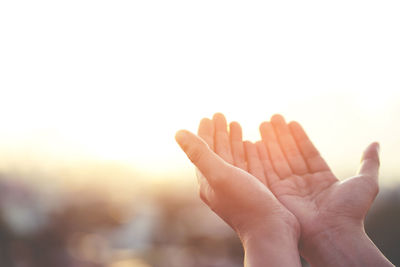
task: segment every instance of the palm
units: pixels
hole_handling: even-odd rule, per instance
[[[324,173],[308,174],[300,176],[294,175],[270,185],[271,190],[285,207],[286,206],[297,218],[302,226],[303,236],[312,236],[330,227],[339,227],[350,219],[357,221],[364,217],[370,204],[375,196],[373,189],[362,176],[349,178],[345,183],[327,177],[335,178],[331,172],[329,173]],[[307,184],[307,180],[313,181]]]
[[[364,162],[358,176],[352,177],[342,182],[337,179],[299,124],[294,122],[287,125],[282,116],[274,116],[270,122],[265,122],[259,127],[263,140],[255,144],[246,141],[242,143],[240,126],[236,123],[231,123],[229,136],[228,140],[223,134],[217,134],[222,128],[218,125],[222,115],[218,114],[214,116],[215,126],[215,136],[218,138],[210,139],[208,135],[210,130],[200,128],[199,133],[214,149],[216,153],[227,161],[247,171],[255,176],[269,188],[284,206],[290,210],[297,218],[302,228],[302,235],[308,238],[330,227],[339,227],[351,220],[361,222],[377,192],[377,169],[379,164],[376,151],[376,144],[371,145],[364,154]]]

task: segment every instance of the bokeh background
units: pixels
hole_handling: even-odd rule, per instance
[[[258,125],[275,113],[282,113],[287,119],[301,122],[338,177],[347,178],[356,172],[363,149],[372,141],[381,142],[382,162],[379,196],[367,218],[366,227],[370,236],[393,263],[400,266],[400,162],[398,154],[400,147],[400,6],[398,1],[171,1],[94,1],[90,0],[52,1],[0,1],[0,267],[87,267],[202,266],[217,267],[242,265],[242,249],[234,233],[199,200],[193,168],[174,142],[174,134],[180,127],[195,131],[201,118],[222,111],[229,120],[238,120],[243,126],[245,139],[258,140]]]

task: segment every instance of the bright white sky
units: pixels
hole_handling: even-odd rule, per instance
[[[56,164],[62,160],[78,161],[90,158],[124,162],[145,172],[159,175],[191,168],[174,141],[174,132],[182,127],[195,131],[199,120],[218,111],[225,113],[229,120],[237,120],[243,124],[246,138],[257,139],[258,124],[275,113],[281,113],[291,120],[299,120],[336,171],[356,170],[362,150],[369,142],[379,140],[382,146],[382,171],[386,177],[400,176],[400,161],[397,153],[400,149],[400,1],[141,1],[71,1],[0,1],[0,152],[3,167],[9,164]]]

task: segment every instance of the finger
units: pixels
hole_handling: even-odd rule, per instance
[[[374,142],[367,147],[363,154],[362,160],[361,161],[361,165],[358,173],[361,175],[365,176],[372,179],[375,181],[379,180],[378,179],[379,173],[380,160],[379,159],[379,151],[380,147],[378,142]]]
[[[271,161],[274,169],[280,178],[285,178],[291,175],[292,171],[286,159],[281,150],[276,136],[273,128],[270,122],[263,122],[260,126],[260,132],[264,143],[267,149]]]
[[[277,114],[277,115],[272,116],[271,121],[278,139],[281,149],[286,157],[287,160],[293,172],[300,175],[308,173],[308,169],[305,161],[297,146],[295,141],[282,115]]]
[[[263,167],[259,158],[256,145],[251,142],[245,140],[244,144],[246,157],[248,165],[248,172],[254,176],[258,179],[264,184],[266,184],[266,181]]]
[[[233,160],[235,166],[247,171],[246,161],[245,156],[243,143],[242,138],[242,130],[240,124],[236,122],[232,122],[229,126],[230,131],[229,132],[230,141]]]
[[[229,164],[233,164],[233,160],[231,150],[228,133],[227,128],[227,123],[225,118],[223,114],[219,113],[215,113],[213,117],[215,133],[214,136],[214,151]]]
[[[268,185],[271,185],[280,180],[279,176],[275,173],[274,169],[268,155],[268,152],[263,142],[259,140],[256,144],[258,155],[264,170],[265,178]]]
[[[184,130],[179,130],[176,135],[175,138],[177,142],[188,157],[191,161],[199,170],[204,176],[211,185],[215,184],[219,182],[226,176],[226,173],[229,173],[228,166],[217,154],[215,154],[201,138],[188,131]]]
[[[207,118],[203,118],[200,123],[199,126],[198,130],[198,134],[209,146],[213,151],[214,149],[214,122],[211,120]]]
[[[298,147],[304,158],[307,164],[309,169],[312,173],[326,171],[330,171],[329,167],[309,138],[300,124],[296,122],[289,122],[289,128],[296,142]]]

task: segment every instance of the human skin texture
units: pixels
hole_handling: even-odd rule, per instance
[[[204,119],[200,122],[199,135],[225,162],[232,164],[256,177],[264,186],[270,190],[283,206],[295,216],[300,228],[300,235],[299,252],[313,266],[393,266],[376,247],[365,233],[363,223],[365,216],[378,192],[379,144],[374,142],[366,148],[363,155],[360,168],[357,175],[341,181],[334,175],[299,123],[295,122],[287,123],[281,115],[274,115],[270,121],[263,122],[260,126],[262,140],[254,143],[247,141],[242,142],[242,133],[240,125],[235,122],[231,123],[228,131],[225,117],[221,113],[216,113],[212,120]]]
[[[234,166],[213,151],[211,147],[199,137],[183,129],[176,134],[176,140],[188,157],[196,167],[201,199],[220,217],[236,231],[243,245],[245,252],[244,264],[249,267],[268,266],[301,266],[298,245],[300,230],[297,220],[293,214],[283,206],[266,186],[250,173]],[[204,131],[203,127],[213,127],[210,120],[199,129]],[[224,135],[212,136],[212,140],[227,137],[224,132]]]

